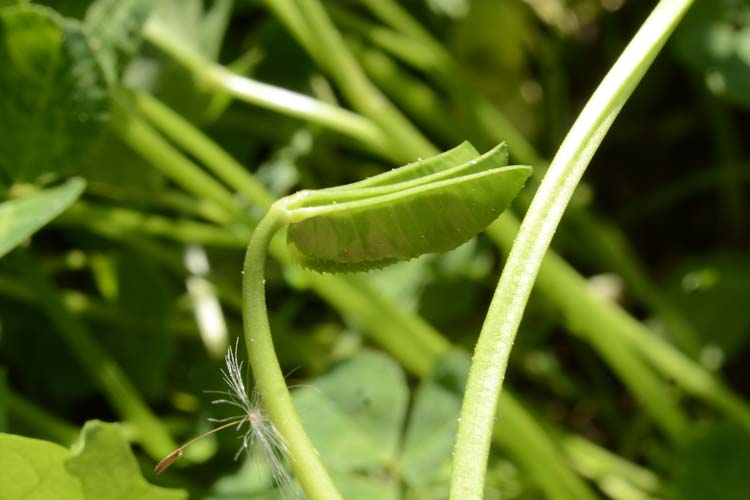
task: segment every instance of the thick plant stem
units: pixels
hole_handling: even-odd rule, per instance
[[[539,268],[559,222],[574,190],[595,152],[615,118],[692,2],[688,0],[661,0],[590,99],[561,146],[528,211],[507,261],[477,343],[463,403],[455,448],[450,498],[454,500],[477,500],[483,497],[484,480],[495,413],[512,345]]]
[[[242,283],[243,295],[243,314],[244,336],[256,387],[260,394],[265,408],[272,422],[285,440],[289,453],[289,461],[307,497],[314,500],[341,499],[340,495],[321,462],[318,454],[304,430],[292,401],[275,353],[266,309],[265,290],[265,264],[270,243],[274,235],[286,222],[284,209],[274,204],[256,228],[250,240],[244,262]]]
[[[614,318],[602,315],[602,311],[608,311],[607,303],[590,292],[584,279],[573,270],[565,266],[560,258],[553,252],[548,252],[543,261],[536,284],[543,297],[558,306],[569,331],[586,339],[629,389],[649,415],[673,442],[678,442],[684,437],[688,424],[688,417],[681,410],[672,387],[663,380],[640,355],[637,345],[633,347],[627,335],[622,332]],[[504,251],[510,252],[519,225],[510,217],[503,216],[488,228],[487,233]]]

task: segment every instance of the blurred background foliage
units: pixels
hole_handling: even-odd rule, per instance
[[[58,184],[73,174],[86,180],[86,192],[70,209],[0,262],[0,431],[46,439],[68,446],[86,420],[123,421],[117,400],[93,375],[113,363],[178,442],[209,428],[207,417],[224,417],[205,390],[223,389],[220,370],[225,349],[241,331],[239,280],[247,226],[228,216],[217,203],[180,187],[110,125],[119,112],[103,99],[117,85],[153,95],[195,125],[256,176],[274,196],[353,181],[393,167],[392,154],[374,150],[322,126],[233,99],[184,66],[150,40],[109,52],[120,57],[70,70],[83,48],[75,48],[75,38],[107,24],[82,0],[43,1],[67,18],[89,19],[85,29],[65,24],[58,67],[85,82],[86,96],[76,96],[81,82],[62,79],[14,94],[23,72],[7,21],[0,31],[0,183],[5,200],[22,198],[30,190]],[[746,0],[698,0],[623,111],[595,157],[570,209],[578,213],[561,227],[553,248],[584,276],[597,297],[617,303],[745,400],[750,396],[750,239],[749,208],[750,3]],[[514,160],[542,171],[590,94],[653,6],[639,0],[412,0],[399,3],[421,27],[408,34],[385,24],[374,0],[328,0],[323,3],[347,45],[375,85],[442,151],[467,138],[483,151],[504,138]],[[301,412],[313,423],[329,417],[337,426],[311,425],[330,456],[346,457],[332,467],[351,498],[444,498],[453,419],[457,412],[464,361],[451,360],[424,380],[408,375],[367,336],[368,320],[339,312],[313,291],[309,276],[297,268],[271,264],[267,278],[268,300],[277,351],[290,383],[320,385],[322,393],[299,395]],[[643,410],[606,358],[584,338],[565,334],[576,328],[547,296],[534,293],[514,349],[507,384],[566,454],[566,461],[598,495],[611,498],[750,499],[750,424],[725,423],[721,412],[669,385],[690,423],[678,440],[669,439]],[[161,0],[144,11],[181,47],[253,79],[347,108],[351,103],[337,81],[299,43],[262,1]],[[502,254],[484,234],[459,248],[356,277],[412,314],[420,316],[455,345],[471,350],[503,264]],[[203,443],[187,466],[163,476],[164,485],[188,490],[192,498],[264,498],[268,480],[256,459],[232,461],[237,437],[227,432]],[[538,477],[503,446],[496,447],[488,475],[487,498],[541,498],[551,496]],[[89,103],[91,116],[67,120],[79,97]],[[253,219],[263,210],[236,194],[239,210]],[[155,454],[136,445],[136,455],[143,470],[151,468]],[[96,349],[79,348],[81,331],[95,340]],[[375,445],[358,434],[370,431],[385,437]],[[356,406],[353,402],[367,394],[377,403]],[[29,108],[45,119],[26,120]],[[139,440],[126,421],[124,435]],[[127,18],[137,32],[142,21]],[[82,357],[102,360],[98,368]],[[509,123],[517,135],[503,135]],[[343,387],[354,376],[358,387]]]

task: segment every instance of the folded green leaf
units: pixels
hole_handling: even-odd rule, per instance
[[[508,158],[507,147],[504,142],[480,157],[478,152],[467,141],[455,148],[446,152],[427,159],[418,161],[354,183],[312,191],[302,191],[290,196],[284,204],[287,210],[300,209],[296,217],[307,218],[306,209],[368,199],[447,179],[495,168],[506,167]]]
[[[502,144],[480,157],[471,159],[473,147],[465,144],[434,158],[412,164],[361,182],[329,190],[301,192],[279,203],[287,212],[289,221],[288,242],[292,256],[304,266],[321,271],[357,271],[382,267],[399,260],[407,260],[428,253],[448,251],[467,241],[481,231],[505,210],[524,184],[532,169],[525,166],[506,167],[508,150]],[[449,167],[450,162],[457,159],[462,162]]]
[[[415,162],[354,183],[336,187],[331,189],[336,191],[385,186],[391,186],[401,182],[420,178],[467,162],[479,156],[478,151],[467,140],[455,147],[455,148],[429,158],[419,160]],[[501,158],[502,166],[507,165],[508,156],[506,147],[503,143],[500,147],[504,148],[504,163]]]

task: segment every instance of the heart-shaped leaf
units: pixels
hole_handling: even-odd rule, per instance
[[[474,148],[465,144],[443,154],[360,182],[328,190],[301,192],[286,199],[280,204],[288,213],[289,225],[288,240],[291,253],[302,265],[319,271],[358,271],[382,267],[399,260],[406,260],[428,253],[448,251],[469,240],[501,214],[523,186],[531,171],[531,167],[521,166],[506,167],[508,150],[502,145],[479,157],[467,160]]]
[[[152,500],[183,500],[188,497],[184,491],[163,488],[152,485],[143,478],[137,462],[131,451],[119,425],[90,420],[84,426],[79,444],[65,464],[66,468],[71,474],[79,479],[86,500],[127,500],[131,499]]]
[[[153,486],[142,477],[138,464],[118,424],[110,424],[90,420],[83,428],[80,441],[73,451],[53,443],[10,434],[0,434],[0,498],[4,500],[46,500],[50,499],[71,500],[183,500],[188,497],[184,491]]]
[[[65,469],[64,461],[69,455],[69,450],[55,443],[9,434],[0,434],[0,498],[7,500],[46,500],[52,498],[60,498],[68,500],[84,500],[81,483]]]

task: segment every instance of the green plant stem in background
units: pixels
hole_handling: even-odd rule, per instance
[[[668,337],[693,358],[697,358],[701,349],[700,340],[695,330],[685,317],[665,296],[659,288],[650,278],[638,259],[632,252],[631,246],[620,230],[613,225],[607,225],[585,210],[571,207],[570,214],[566,215],[567,227],[581,235],[588,243],[587,251],[595,255],[602,263],[605,269],[614,269],[623,280],[631,293],[649,307],[663,323]]]
[[[122,313],[117,307],[76,290],[68,289],[59,289],[61,300],[70,314],[84,319],[105,322],[136,330],[155,326],[147,321]],[[4,296],[29,305],[37,306],[37,299],[34,289],[24,282],[5,275],[0,275],[0,295]],[[171,332],[180,335],[192,335],[196,332],[194,320],[186,318],[181,321],[169,321],[164,327]],[[117,239],[119,228],[110,226],[92,227],[86,226],[90,231],[110,239]],[[244,241],[241,248],[246,248]],[[144,236],[138,236],[143,240]]]
[[[310,37],[318,41],[310,54],[321,67],[325,69],[336,82],[353,107],[378,124],[389,140],[389,152],[398,155],[397,160],[401,163],[413,161],[420,157],[429,157],[437,151],[419,132],[380,92],[368,79],[354,57],[347,48],[343,40],[318,0],[307,0],[297,3],[298,14],[306,21],[308,33],[304,38]],[[266,0],[277,11],[291,11],[293,0]],[[295,35],[295,28],[291,28]]]
[[[252,176],[247,174],[246,169],[222,148],[208,138],[196,128],[181,118],[178,114],[149,94],[143,93],[138,93],[133,96],[133,101],[136,107],[166,135],[176,141],[190,153],[203,162],[206,167],[225,183],[235,189],[253,203],[264,208],[269,207],[275,200],[273,196],[266,191],[265,187]]]
[[[212,63],[196,53],[175,42],[162,31],[149,24],[144,34],[147,40],[181,63],[198,77],[201,82],[245,102],[324,126],[359,141],[371,149],[380,150],[387,146],[388,139],[378,126],[371,121],[355,113],[299,93],[259,82],[235,73],[220,65]]]
[[[434,38],[398,3],[391,0],[362,0],[362,2],[374,15],[392,27],[407,35],[428,45],[436,50],[442,51],[442,46],[434,42]]]
[[[69,313],[60,299],[59,293],[35,263],[21,253],[15,255],[16,267],[30,285],[34,288],[39,304],[78,360],[105,397],[114,410],[123,420],[131,423],[137,431],[138,440],[151,457],[160,458],[170,452],[176,445],[157,417],[152,412],[120,367],[99,345],[83,323]]]
[[[508,258],[475,349],[463,404],[456,440],[450,498],[457,500],[482,499],[492,425],[513,341],[540,266],[559,222],[579,180],[615,118],[692,2],[688,0],[661,0],[597,89],[577,119],[557,153],[529,208]]]
[[[79,201],[68,209],[65,213],[54,222],[60,225],[73,225],[94,228],[117,227],[118,231],[128,234],[145,234],[165,238],[186,244],[195,243],[218,247],[239,248],[244,247],[247,239],[245,234],[237,233],[209,224],[187,220],[176,220],[171,218],[155,215],[148,215],[141,211],[115,207],[107,205],[99,205]]]
[[[256,386],[271,420],[285,441],[289,454],[289,459],[296,476],[308,498],[318,500],[342,498],[322,464],[318,454],[303,428],[293,404],[275,353],[267,314],[265,296],[265,264],[270,243],[275,233],[286,223],[285,212],[274,205],[257,226],[250,240],[244,262],[242,282],[244,338]]]
[[[498,407],[502,412],[503,418],[494,424],[492,441],[508,450],[528,470],[550,499],[592,500],[597,497],[581,480],[571,473],[568,465],[561,460],[559,448],[529,412],[525,410],[518,400],[507,391],[500,395]]]
[[[560,440],[567,453],[576,464],[576,468],[585,476],[597,481],[605,492],[607,482],[613,479],[625,480],[643,493],[640,498],[652,498],[645,494],[656,495],[660,492],[662,485],[658,475],[652,471],[628,461],[617,455],[592,443],[578,436],[560,434]]]
[[[112,120],[112,125],[119,138],[126,144],[142,155],[169,177],[178,182],[189,191],[195,193],[201,193],[202,197],[210,200],[222,208],[230,218],[243,219],[246,215],[224,187],[219,182],[196,166],[167,143],[143,120],[132,112],[118,99],[114,99],[114,110]]]

